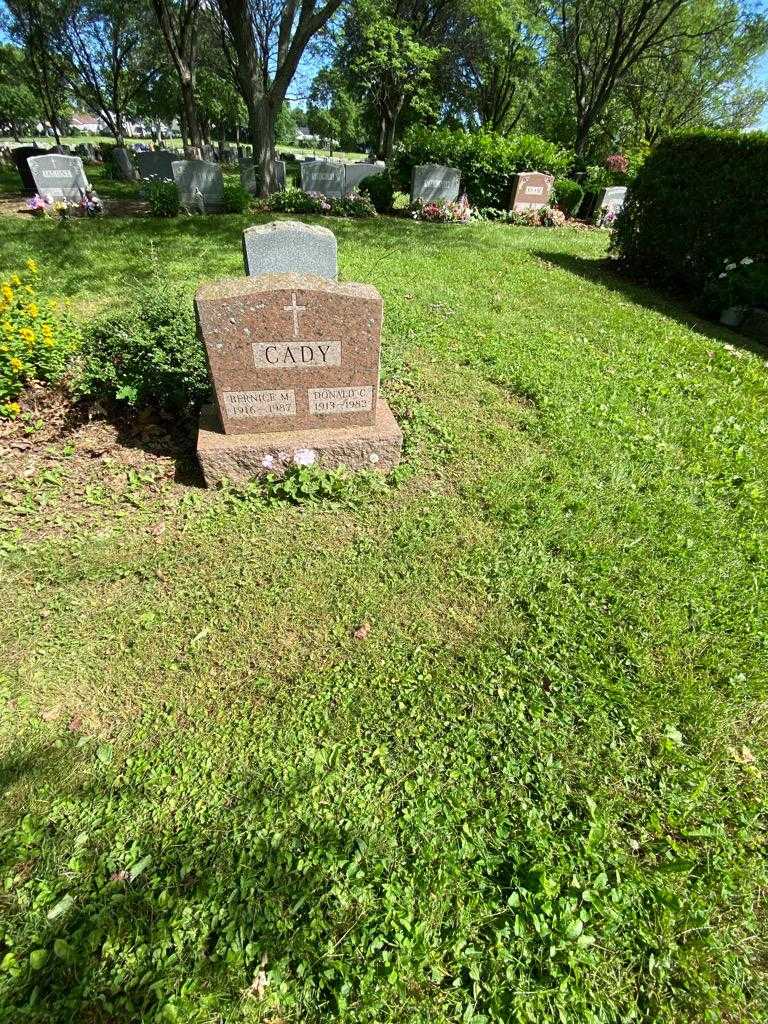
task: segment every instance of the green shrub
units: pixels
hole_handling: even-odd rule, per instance
[[[705,285],[703,297],[707,312],[717,316],[724,310],[730,307],[752,307],[756,306],[768,309],[768,263],[756,261],[749,257],[745,257],[738,263],[725,260],[719,272],[711,274]]]
[[[629,271],[662,284],[672,284],[700,297],[708,279],[722,272],[723,264],[768,256],[768,133],[701,132],[667,138],[649,155],[633,182],[615,225],[613,247]]]
[[[578,207],[584,195],[584,191],[579,183],[567,178],[556,178],[554,185],[554,189],[553,202],[568,216],[572,216]]]
[[[225,180],[223,188],[225,209],[227,213],[237,213],[242,214],[249,210],[251,202],[251,196],[247,189],[237,180]]]
[[[369,196],[376,211],[381,214],[389,211],[392,207],[395,192],[392,180],[388,170],[384,172],[368,176],[361,181],[359,186],[360,192]]]
[[[574,159],[571,153],[535,135],[521,135],[509,138],[490,132],[469,132],[444,128],[432,128],[413,126],[406,133],[396,158],[395,170],[398,187],[409,189],[412,169],[415,165],[434,163],[455,167],[460,170],[464,189],[473,205],[488,207],[506,208],[509,204],[512,179],[517,172],[535,170],[562,176]]]
[[[180,196],[177,186],[172,182],[156,180],[148,180],[145,186],[145,193],[150,206],[150,211],[153,216],[162,217],[174,217],[178,215],[180,208]]]
[[[209,394],[210,388],[205,352],[197,336],[193,305],[188,295],[176,292],[162,293],[157,289],[146,289],[127,312],[113,313],[95,322],[85,332],[82,345],[80,370],[74,389],[79,394],[97,398],[122,400],[133,406],[150,405],[172,410],[201,404]]]

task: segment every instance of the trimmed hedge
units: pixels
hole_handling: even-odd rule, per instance
[[[724,262],[768,256],[768,133],[741,134],[709,131],[669,137],[661,142],[652,152],[639,171],[616,223],[612,249],[622,258],[628,270],[663,284],[672,284],[700,296],[709,277],[722,269]]]
[[[460,170],[464,189],[473,205],[483,207],[508,208],[512,178],[517,172],[536,170],[559,176],[564,174],[574,160],[573,154],[535,135],[521,135],[508,138],[492,132],[470,132],[459,130],[414,126],[406,132],[396,157],[395,175],[399,185],[404,191],[410,191],[411,171],[415,165],[435,163],[454,167]]]

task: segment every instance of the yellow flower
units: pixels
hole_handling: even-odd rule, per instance
[[[49,337],[44,337],[43,342],[44,346],[48,348],[55,346],[56,342],[55,340]]]
[[[52,327],[48,324],[43,324],[41,329],[43,336],[48,337],[52,336],[53,330],[52,332]]]
[[[30,285],[26,285],[25,287],[25,291],[29,294],[33,295],[34,294],[34,290]]]
[[[2,325],[3,329],[6,334],[12,334],[15,328],[13,323],[9,320],[5,320]]]
[[[35,337],[35,332],[31,328],[27,327],[23,327],[20,331],[20,335],[25,342],[34,341]]]
[[[11,284],[16,287],[18,287],[22,284],[21,279],[18,274],[14,274],[11,278]]]
[[[34,303],[30,303],[26,308],[26,311],[29,316],[34,319],[38,316],[39,310],[38,306]]]
[[[38,264],[36,260],[30,258],[26,262],[26,266],[29,271],[33,273],[37,273],[38,269]]]
[[[12,370],[16,372],[20,371],[22,369],[23,365],[22,361],[17,357],[10,357],[9,364]]]
[[[21,410],[19,403],[15,402],[11,402],[9,403],[5,403],[6,415],[10,417],[11,416],[15,416],[20,414]]]
[[[3,284],[1,291],[4,298],[7,302],[11,302],[13,298],[13,291],[11,287],[7,284]]]

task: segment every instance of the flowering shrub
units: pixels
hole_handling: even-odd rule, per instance
[[[720,271],[710,276],[705,287],[704,300],[706,305],[712,313],[719,315],[723,310],[733,307],[761,307],[768,310],[768,263],[749,257],[744,257],[738,262],[725,259]]]
[[[29,259],[23,272],[14,274],[0,283],[0,416],[7,417],[18,415],[20,408],[17,399],[25,384],[33,380],[53,382],[61,377],[74,346],[74,335],[61,306],[53,300],[42,298],[39,294],[38,266],[35,260]]]
[[[273,212],[313,214],[322,214],[353,218],[375,217],[376,212],[370,197],[355,190],[348,196],[337,198],[328,197],[320,193],[306,192],[297,188],[290,187],[255,201],[255,207],[258,212]]]
[[[442,199],[433,201],[418,200],[411,206],[411,216],[417,220],[436,223],[469,223],[472,218],[472,208],[465,194],[458,201],[454,202]]]
[[[627,157],[619,153],[608,155],[605,162],[606,168],[613,174],[626,175],[629,168],[629,161]]]
[[[474,215],[479,219],[511,224],[516,226],[539,227],[563,227],[566,223],[566,217],[562,210],[546,207],[532,207],[519,211],[506,210],[502,211],[492,208],[486,208],[475,211]]]

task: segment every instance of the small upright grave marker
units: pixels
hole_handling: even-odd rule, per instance
[[[241,183],[244,188],[253,195],[258,191],[258,180],[255,162],[251,159],[241,158],[239,162]],[[282,191],[286,188],[286,166],[284,160],[275,160],[273,164],[274,175],[273,180],[273,192]]]
[[[20,146],[11,150],[11,157],[15,165],[22,180],[23,187],[25,192],[32,193],[36,192],[36,184],[31,170],[28,164],[28,158],[33,157],[50,155],[50,150],[41,148],[36,146]]]
[[[251,277],[267,273],[286,273],[313,274],[333,281],[337,280],[337,243],[334,233],[326,228],[293,221],[278,221],[263,225],[259,225],[246,229],[243,233],[243,248],[246,274]]]
[[[223,175],[218,164],[202,160],[179,160],[172,163],[173,178],[179,190],[181,205],[189,209],[196,209],[202,212],[217,212],[224,209]]]
[[[625,201],[627,190],[627,186],[613,186],[605,189],[602,194],[598,203],[597,212],[597,223],[600,225],[611,223],[616,217],[623,207]]]
[[[459,199],[460,185],[460,173],[457,169],[440,165],[418,165],[413,168],[411,186],[411,201],[433,202],[439,200],[454,202]]]
[[[177,154],[166,150],[137,152],[137,161],[140,175],[142,179],[151,179],[165,181],[173,181],[172,163],[177,159]]]
[[[512,184],[510,210],[517,212],[521,212],[527,209],[538,208],[549,205],[554,178],[550,175],[535,171],[520,173],[514,176]]]
[[[49,154],[44,156],[30,157],[28,163],[39,195],[78,203],[90,186],[84,171],[82,160],[78,157],[58,154]]]
[[[344,195],[349,195],[355,190],[366,177],[383,173],[387,166],[382,162],[371,163],[363,162],[345,164],[345,178]]]

